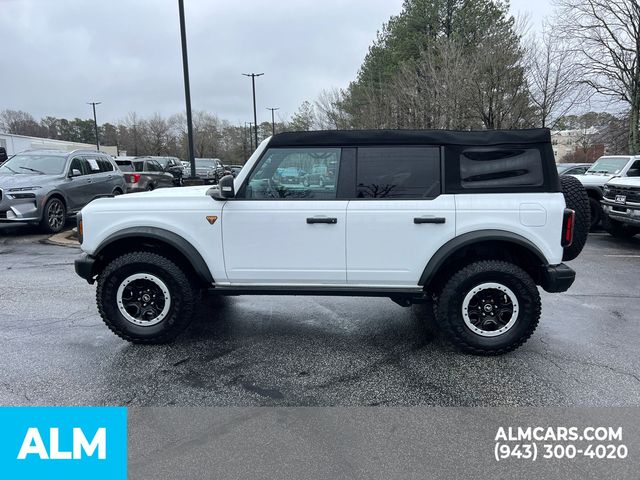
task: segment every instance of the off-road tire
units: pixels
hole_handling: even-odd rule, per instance
[[[640,232],[640,227],[631,225],[627,225],[617,220],[605,216],[603,220],[603,225],[606,231],[611,235],[617,238],[630,238],[634,236]]]
[[[521,268],[511,263],[499,260],[484,260],[470,264],[453,274],[444,285],[442,289],[436,296],[434,311],[437,323],[451,343],[462,351],[478,355],[499,355],[515,350],[527,341],[537,327],[541,313],[541,304],[539,292],[532,278]],[[487,282],[494,282],[506,286],[515,294],[518,302],[518,315],[512,327],[504,333],[493,337],[487,337],[476,334],[467,326],[463,318],[462,307],[465,296],[477,286]]]
[[[569,208],[575,211],[575,222],[573,234],[573,243],[569,246],[564,248],[563,257],[563,261],[569,261],[575,259],[581,253],[587,240],[589,231],[591,227],[591,214],[590,199],[586,192],[585,188],[579,180],[571,176],[560,176],[562,190],[567,208]]]
[[[170,342],[188,326],[194,314],[196,301],[198,297],[199,289],[191,283],[184,271],[169,259],[159,254],[141,251],[125,254],[112,260],[98,276],[96,298],[99,312],[107,327],[120,337],[133,343],[148,344],[158,344]],[[170,293],[171,303],[167,316],[159,323],[151,326],[142,326],[134,324],[125,318],[117,306],[117,291],[122,282],[129,276],[138,273],[146,273],[156,276],[166,284]]]
[[[604,214],[602,207],[598,199],[593,197],[589,197],[590,213],[590,230],[592,231],[598,228],[601,224]]]
[[[40,227],[45,233],[54,234],[61,232],[64,228],[66,223],[67,217],[66,207],[63,201],[57,197],[51,197],[46,203],[43,209],[42,218],[40,222]],[[58,219],[53,226],[50,217],[54,208],[58,213]]]

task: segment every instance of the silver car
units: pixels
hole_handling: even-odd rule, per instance
[[[163,168],[158,161],[153,158],[147,157],[137,157],[132,159],[124,159],[117,158],[116,162],[119,168],[124,174],[128,193],[147,191],[151,191],[157,188],[170,187],[175,186],[174,176]]]
[[[51,150],[32,150],[16,154],[0,166],[0,222],[24,222],[40,225],[43,230],[50,233],[57,233],[63,229],[68,216],[77,212],[95,198],[118,195],[126,192],[124,177],[109,155],[96,151],[78,150],[70,152]]]

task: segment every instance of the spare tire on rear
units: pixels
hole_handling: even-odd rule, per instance
[[[590,226],[591,216],[589,198],[584,187],[580,181],[574,177],[566,175],[560,177],[562,191],[565,199],[566,207],[575,211],[575,220],[572,245],[564,248],[563,261],[569,261],[575,259],[581,252],[586,242]]]

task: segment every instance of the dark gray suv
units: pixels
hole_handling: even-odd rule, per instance
[[[0,166],[0,222],[24,222],[40,225],[45,232],[56,233],[63,229],[68,215],[75,213],[96,198],[122,194],[126,192],[126,186],[123,174],[117,167],[110,156],[96,151],[80,150],[69,152],[50,150],[31,150],[17,154]]]

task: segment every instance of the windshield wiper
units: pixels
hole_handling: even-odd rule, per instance
[[[41,174],[45,174],[45,173],[39,170],[28,167],[22,166],[21,166],[18,168],[24,169],[37,173]]]
[[[14,170],[10,167],[8,165],[4,165],[3,168],[7,168],[9,170],[14,173],[18,173],[18,172]]]

